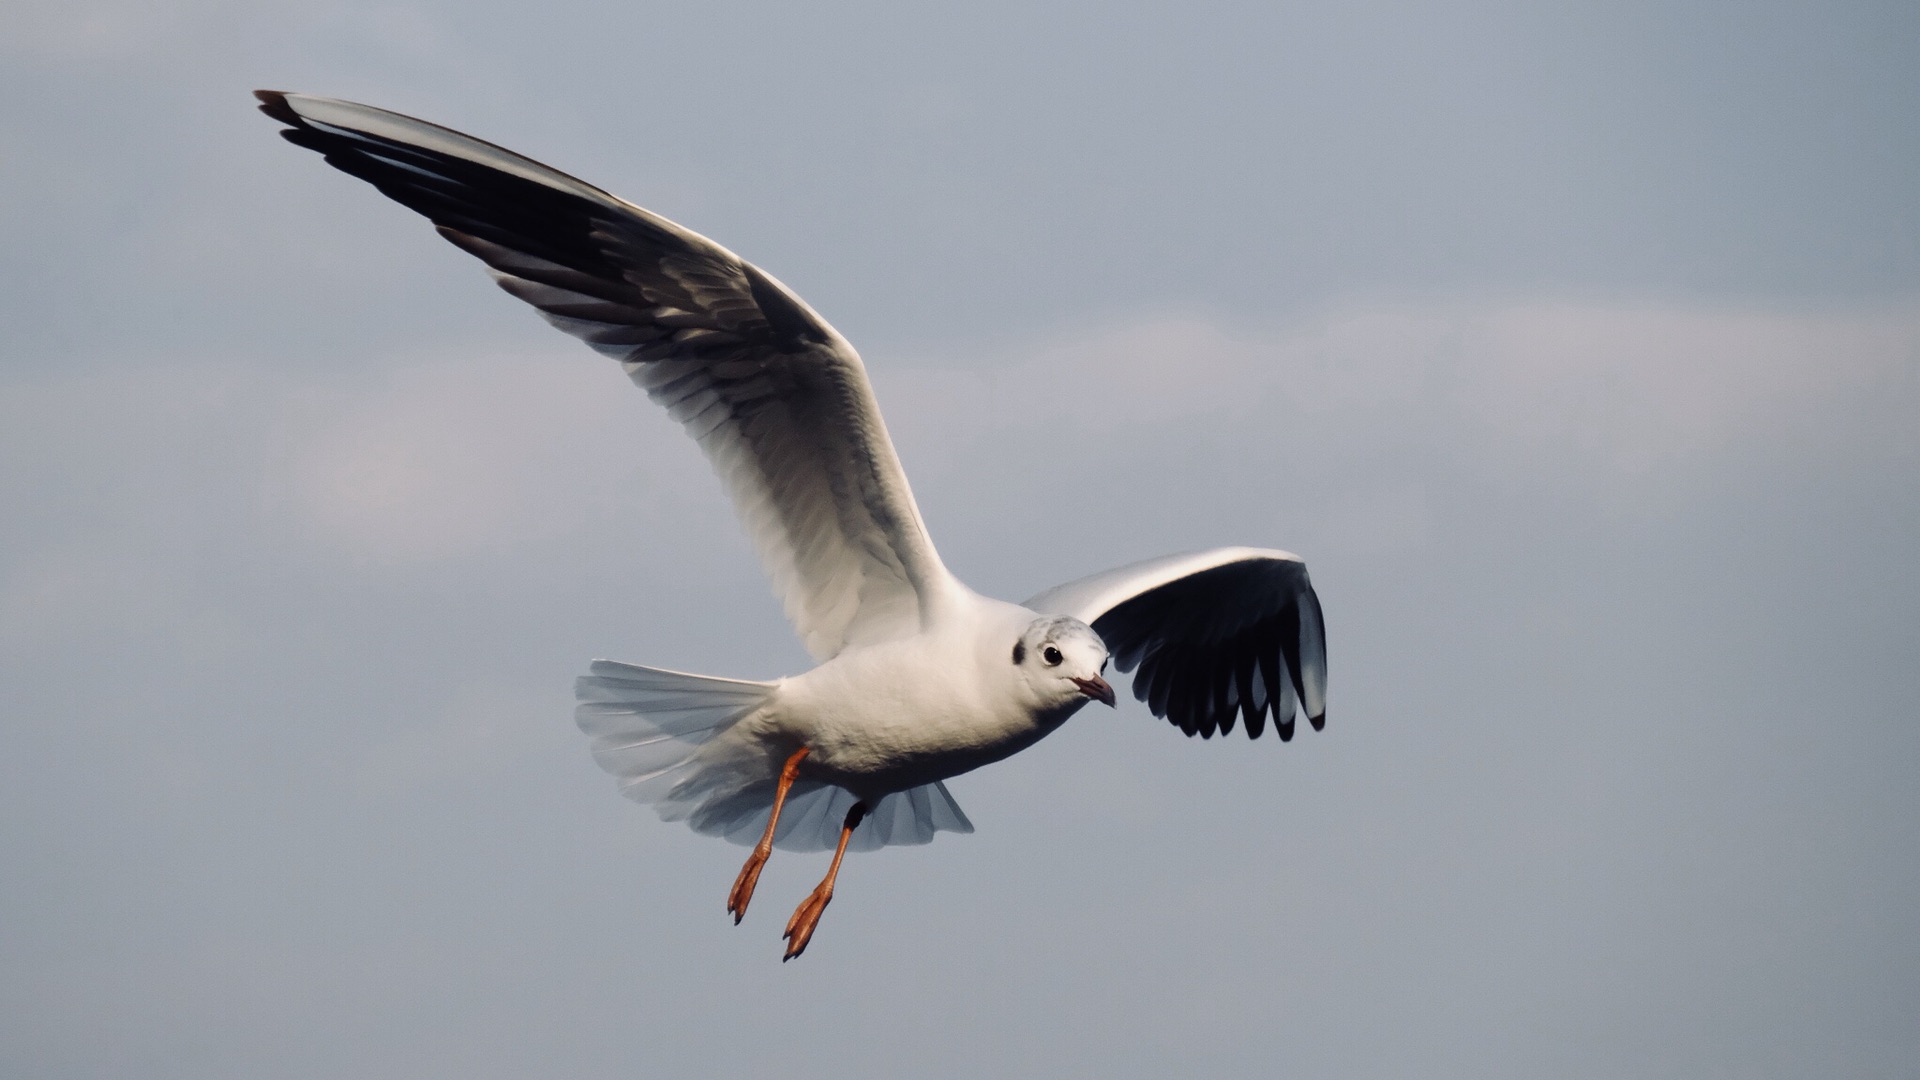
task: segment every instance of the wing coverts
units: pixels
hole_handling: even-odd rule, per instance
[[[550,323],[623,363],[628,375],[697,439],[728,490],[802,644],[818,660],[849,646],[906,636],[920,629],[954,587],[927,535],[856,352],[834,329],[776,280],[705,237],[538,162],[448,129],[390,112],[330,99],[261,91],[262,111],[289,126],[282,136],[432,220],[446,239],[485,262],[502,288],[536,308]]]

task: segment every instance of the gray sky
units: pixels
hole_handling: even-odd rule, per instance
[[[982,1076],[1895,1077],[1920,1056],[1920,563],[1920,19],[1903,4],[1170,6],[1124,5],[261,5],[12,1],[0,31],[0,548],[0,1074],[55,1077]],[[570,681],[592,656],[762,678],[805,664],[697,450],[605,361],[548,329],[414,216],[277,139],[246,93],[258,85],[348,97],[425,116],[533,155],[706,232],[790,283],[862,348],[928,522],[950,566],[979,590],[1012,598],[1129,559],[1224,542],[1286,547],[1308,558],[1330,622],[1330,727],[1287,744],[1187,740],[1135,704],[1083,715],[1030,752],[952,785],[980,832],[852,859],[809,954],[782,967],[777,930],[825,859],[777,854],[746,924],[729,926],[723,898],[743,854],[618,799],[572,723]]]

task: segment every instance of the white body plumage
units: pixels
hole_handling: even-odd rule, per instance
[[[1091,698],[1113,704],[1103,666],[1134,672],[1134,695],[1191,736],[1229,732],[1237,721],[1255,738],[1271,723],[1282,741],[1291,737],[1297,707],[1317,729],[1324,715],[1325,659],[1320,607],[1299,558],[1281,550],[1226,548],[1152,560],[1051,589],[1020,606],[979,597],[946,570],[928,534],[882,420],[860,357],[837,331],[776,279],[705,237],[563,173],[474,137],[384,110],[331,99],[261,90],[262,111],[288,126],[282,135],[432,220],[444,238],[485,262],[498,284],[563,330],[610,357],[699,442],[730,494],[791,622],[819,667],[775,683],[731,680],[600,661],[578,683],[578,721],[626,794],[700,830],[751,843],[767,822],[784,760],[806,747],[773,842],[798,849],[833,846],[856,801],[870,809],[852,847],[927,842],[937,830],[972,830],[941,781],[1008,756],[1045,737]]]
[[[1106,648],[1084,623],[1061,624],[1061,633],[1021,650],[1027,656],[1015,664],[1016,647],[1033,624],[1050,622],[1037,613],[1003,602],[971,595],[944,620],[913,637],[848,649],[808,672],[778,682],[766,705],[712,743],[759,742],[775,748],[770,758],[776,773],[784,753],[803,745],[811,749],[800,775],[839,785],[868,800],[956,776],[1012,755],[1054,731],[1090,699],[1070,679],[1098,677],[1107,657]],[[1048,642],[1064,651],[1062,663],[1036,672],[1035,663]]]

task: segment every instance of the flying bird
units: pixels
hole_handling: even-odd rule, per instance
[[[1289,552],[1235,546],[1152,559],[1056,587],[1016,605],[977,594],[947,571],[928,536],[858,355],[845,338],[776,278],[703,236],[546,165],[444,127],[366,105],[278,91],[256,91],[262,112],[287,126],[280,134],[429,219],[445,239],[484,262],[501,288],[536,308],[549,322],[613,359],[698,442],[726,487],[792,625],[818,666],[775,682],[727,679],[599,660],[577,682],[577,718],[597,759],[630,798],[653,806],[662,818],[754,847],[726,899],[738,924],[773,848],[834,852],[827,874],[786,923],[784,961],[804,952],[832,895],[845,852],[928,842],[937,831],[973,831],[943,781],[1013,755],[1054,731],[1090,700],[1115,705],[1106,665],[1132,673],[1132,695],[1190,736],[1273,730],[1286,742],[1301,711],[1316,731],[1324,726],[1325,654],[1322,612],[1302,561]]]

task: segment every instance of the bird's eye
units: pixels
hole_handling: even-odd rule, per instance
[[[1042,657],[1045,663],[1049,666],[1056,666],[1062,662],[1064,658],[1059,649],[1051,645],[1047,645],[1042,652]]]

